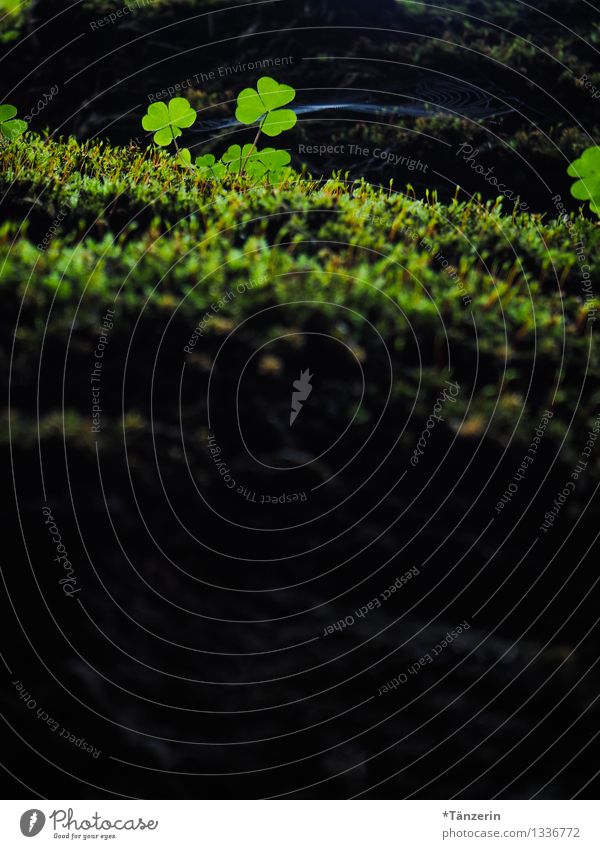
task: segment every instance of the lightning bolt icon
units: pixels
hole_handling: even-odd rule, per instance
[[[312,386],[310,382],[313,376],[308,369],[301,371],[299,379],[293,382],[293,387],[296,391],[292,392],[292,397],[290,419],[290,426],[292,426],[302,407],[303,402],[307,400],[312,390]]]

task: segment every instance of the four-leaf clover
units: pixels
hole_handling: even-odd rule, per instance
[[[260,119],[259,129],[270,137],[276,136],[286,130],[290,129],[296,124],[297,118],[294,110],[281,108],[293,100],[296,92],[291,86],[280,84],[270,77],[263,77],[258,80],[256,89],[246,88],[238,95],[237,102],[236,117],[242,124],[252,124]]]
[[[13,106],[8,104],[0,105],[0,134],[11,141],[21,135],[27,128],[27,124],[24,120],[14,119],[17,114],[17,109]]]
[[[579,179],[571,186],[571,193],[577,200],[589,200],[590,210],[600,216],[600,146],[592,146],[584,151],[581,157],[571,163],[568,169],[568,174]]]
[[[162,101],[151,104],[148,108],[147,112],[142,121],[142,125],[145,130],[154,131],[154,142],[161,146],[168,146],[171,142],[182,134],[181,130],[191,126],[195,121],[197,116],[195,111],[190,105],[187,99],[178,97],[170,100],[168,105]]]

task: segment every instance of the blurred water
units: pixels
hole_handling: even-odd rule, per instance
[[[399,103],[382,103],[363,101],[355,99],[342,100],[337,98],[316,103],[302,104],[294,104],[294,110],[299,116],[323,113],[329,111],[342,111],[362,116],[387,118],[402,117],[434,117],[443,115],[480,120],[503,116],[515,112],[520,104],[516,98],[497,96],[472,86],[444,81],[434,83],[423,81],[408,93],[400,92],[394,95],[406,101]],[[190,131],[199,134],[229,128],[239,124],[235,117],[220,119],[204,118],[202,109],[200,113],[201,121]]]

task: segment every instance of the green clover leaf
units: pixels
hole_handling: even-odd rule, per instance
[[[191,154],[188,148],[182,148],[177,151],[178,154],[177,159],[178,157],[179,164],[183,164],[188,167],[192,166],[191,165]]]
[[[221,160],[227,167],[230,174],[237,174],[241,173],[243,169],[252,176],[258,177],[265,173],[266,169],[259,160],[257,152],[253,144],[246,144],[242,147],[238,144],[234,144],[229,147],[222,156]]]
[[[227,167],[221,162],[217,162],[213,154],[206,154],[196,158],[195,163],[202,177],[211,177],[220,181],[227,173]]]
[[[178,97],[170,100],[168,105],[162,101],[150,104],[141,124],[145,130],[154,131],[154,142],[160,146],[168,146],[173,140],[181,135],[181,129],[189,127],[195,122],[197,116],[186,98]]]
[[[287,167],[292,159],[287,151],[268,148],[259,151],[251,144],[247,144],[241,147],[237,143],[229,147],[222,157],[222,162],[230,174],[240,174],[242,171],[255,180],[259,180],[266,176],[271,183],[278,183],[289,170]]]
[[[584,151],[582,156],[569,165],[567,172],[569,176],[579,178],[570,188],[572,196],[579,200],[588,200],[590,210],[600,216],[600,146],[592,146]]]
[[[291,159],[290,155],[287,151],[270,148],[265,148],[258,153],[258,159],[265,169],[265,173],[268,174],[269,182],[276,183],[282,180],[286,172]]]
[[[260,120],[259,129],[270,137],[276,136],[286,130],[290,129],[296,124],[297,116],[293,110],[280,108],[293,101],[296,93],[292,87],[284,84],[280,84],[270,77],[263,77],[258,80],[257,89],[247,88],[238,94],[237,102],[236,117],[242,124],[251,124]]]
[[[259,158],[269,170],[277,170],[289,164],[291,160],[290,154],[285,150],[281,150],[270,148],[265,148],[259,152]]]
[[[8,104],[0,105],[0,134],[11,141],[24,133],[27,128],[27,122],[14,118],[17,114],[17,109],[13,106]]]

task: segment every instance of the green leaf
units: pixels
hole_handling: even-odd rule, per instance
[[[284,150],[277,150],[273,148],[255,149],[252,144],[247,144],[242,147],[237,144],[230,146],[221,158],[229,174],[240,174],[243,166],[243,172],[256,181],[266,178],[272,183],[280,182],[287,172],[293,173],[291,169],[287,168],[291,160],[290,154]],[[206,157],[204,164],[209,165]]]
[[[238,144],[233,144],[223,154],[221,161],[217,162],[213,154],[207,154],[197,157],[195,163],[203,177],[221,179],[227,175],[239,175],[242,171],[255,181],[267,177],[271,183],[280,182],[287,172],[294,173],[287,167],[292,159],[287,151],[268,148],[259,151],[251,144],[247,144],[242,147]]]
[[[282,109],[268,113],[261,126],[262,131],[269,137],[274,137],[296,125],[297,119],[296,113],[292,110],[288,109]]]
[[[267,76],[259,79],[257,85],[258,92],[268,111],[272,111],[288,104],[294,99],[296,92],[291,86],[277,83],[273,78]]]
[[[592,146],[584,151],[582,156],[569,165],[567,172],[569,176],[579,178],[570,188],[572,196],[579,200],[588,200],[590,210],[600,216],[600,146]]]
[[[185,98],[178,97],[170,100],[169,105],[169,113],[172,124],[180,128],[189,128],[195,121],[197,116],[195,111]]]
[[[177,157],[179,164],[184,164],[190,167],[191,163],[191,154],[188,148],[182,148],[178,151],[178,155]]]
[[[287,168],[291,160],[290,154],[284,150],[279,150],[271,148],[265,148],[257,154],[259,160],[265,168],[265,173],[271,183],[278,183],[283,179],[285,171],[292,170]]]
[[[226,164],[230,174],[239,174],[244,164],[248,173],[254,172],[257,165],[257,152],[252,144],[245,144],[242,149],[238,143],[230,146],[222,156],[222,162]]]
[[[12,140],[23,134],[27,129],[27,122],[19,119],[15,119],[18,110],[13,106],[9,104],[2,104],[0,107],[0,135],[10,140]]]
[[[259,154],[260,160],[271,170],[277,169],[287,165],[290,163],[291,159],[289,152],[285,150],[279,150],[271,148],[264,148]]]
[[[154,142],[160,146],[168,146],[176,138],[182,135],[181,128],[187,128],[195,122],[197,115],[190,105],[187,99],[178,97],[170,100],[168,105],[162,101],[150,104],[146,114],[142,120],[142,125],[145,130],[154,131]]]
[[[206,154],[196,158],[195,163],[196,167],[200,169],[212,169],[216,162],[215,156],[212,154]]]
[[[267,169],[263,163],[255,155],[254,157],[250,157],[245,167],[245,173],[251,178],[257,181],[262,179],[267,174]]]
[[[260,128],[266,135],[275,136],[294,126],[297,120],[296,114],[290,109],[280,109],[294,99],[296,92],[291,86],[280,84],[270,77],[263,77],[258,80],[256,89],[246,88],[238,95],[237,102],[236,117],[242,124],[251,124],[260,120]]]
[[[23,134],[27,128],[27,124],[24,120],[15,119],[4,122],[0,125],[0,131],[5,137],[12,140]]]
[[[0,122],[3,122],[15,117],[17,114],[17,109],[13,106],[8,104],[0,105]]]
[[[227,174],[227,167],[221,162],[217,162],[213,154],[206,154],[196,158],[195,163],[202,177],[220,180]]]
[[[163,102],[158,102],[150,105],[142,121],[143,128],[149,131],[155,130],[154,138],[154,142],[161,146],[166,146],[172,142],[173,138],[181,135],[181,130],[178,128],[172,128],[169,115],[167,104]]]

